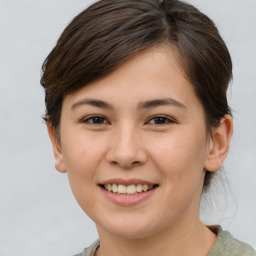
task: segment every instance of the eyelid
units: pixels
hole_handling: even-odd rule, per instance
[[[110,124],[110,123],[106,117],[102,115],[97,114],[93,114],[88,116],[87,116],[81,119],[80,122],[82,123],[86,123],[92,125],[101,125]],[[105,120],[107,122],[101,123],[97,124],[99,123],[88,122],[88,121],[93,118],[101,118]]]
[[[150,118],[149,117],[145,124],[148,125],[166,125],[170,124],[177,123],[175,119],[169,116],[161,114],[152,116]],[[82,123],[86,123],[90,125],[103,125],[110,124],[109,120],[103,115],[95,114],[93,114],[82,118],[80,121]],[[168,122],[158,123],[153,123],[155,124],[149,123],[153,120],[158,118],[162,118],[166,120]],[[90,119],[94,119],[92,118],[100,118],[104,119],[103,123],[99,123],[89,122]]]
[[[157,124],[151,124],[154,125],[166,125],[170,124],[177,123],[175,119],[171,117],[166,115],[161,115],[161,114],[159,115],[155,115],[150,117],[146,122],[146,124],[152,125],[149,123],[152,119],[153,120],[157,118],[163,118],[167,120],[169,122]]]

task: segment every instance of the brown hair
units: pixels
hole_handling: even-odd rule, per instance
[[[221,118],[226,114],[231,114],[227,101],[226,94],[229,82],[232,76],[232,63],[228,50],[217,29],[210,19],[193,6],[178,0],[100,0],[92,5],[75,17],[63,32],[54,48],[43,63],[41,83],[45,90],[46,113],[44,119],[52,125],[54,129],[58,131],[63,100],[65,96],[83,87],[87,84],[110,73],[132,56],[141,51],[163,43],[170,43],[177,51],[183,68],[205,110],[206,123],[208,131],[219,124]],[[206,171],[204,189],[208,188],[213,173]]]

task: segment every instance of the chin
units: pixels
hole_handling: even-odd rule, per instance
[[[154,232],[152,227],[147,223],[142,223],[138,221],[127,221],[124,223],[116,222],[111,225],[111,223],[108,223],[108,225],[96,225],[99,233],[100,235],[103,231],[104,233],[106,232],[114,236],[124,239],[140,239],[145,238],[153,234]]]
[[[116,229],[108,230],[108,232],[115,236],[120,238],[123,239],[127,239],[131,240],[136,239],[142,239],[150,236],[151,234],[151,232],[144,230],[133,230],[135,229],[125,230],[124,228],[122,229],[119,228],[119,230]]]

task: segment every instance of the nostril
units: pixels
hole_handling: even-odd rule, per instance
[[[130,161],[132,162],[128,161],[116,161],[114,160],[110,162],[111,165],[116,166],[122,166],[120,167],[128,169],[141,164],[141,162],[139,161],[132,161],[134,162]]]
[[[111,165],[115,166],[117,165],[124,168],[130,168],[145,163],[147,159],[147,155],[145,150],[144,150],[143,146],[135,142],[131,139],[130,140],[129,136],[124,139],[121,138],[110,146],[106,155],[106,159]]]
[[[111,161],[111,164],[114,165],[119,165],[117,161]]]

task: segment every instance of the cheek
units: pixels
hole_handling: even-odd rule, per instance
[[[154,157],[154,162],[159,165],[159,169],[164,170],[168,173],[170,172],[167,170],[172,170],[172,172],[177,173],[181,173],[187,170],[186,168],[194,169],[195,168],[203,167],[205,158],[206,146],[206,141],[201,138],[197,138],[189,135],[175,135],[167,137],[162,140],[158,140],[152,141],[151,146],[151,155],[153,159]]]
[[[101,147],[94,143],[89,140],[81,139],[82,137],[77,133],[75,137],[74,135],[65,141],[63,141],[63,149],[64,159],[71,189],[78,203],[83,210],[89,213],[94,210],[95,197],[95,193],[97,169],[100,164],[102,157]]]
[[[153,158],[153,162],[157,169],[161,172],[162,180],[166,194],[171,195],[171,198],[177,203],[181,202],[185,200],[190,200],[190,198],[197,190],[200,191],[203,179],[203,171],[205,159],[206,145],[206,140],[201,136],[194,136],[189,133],[183,132],[185,133],[176,133],[161,140],[162,141],[157,140],[151,143],[151,157]]]
[[[104,154],[104,149],[102,144],[100,140],[94,139],[90,139],[90,136],[85,136],[84,132],[76,131],[66,135],[63,141],[63,152],[65,164],[67,169],[68,173],[76,173],[76,175],[87,176],[93,173],[102,158]]]

